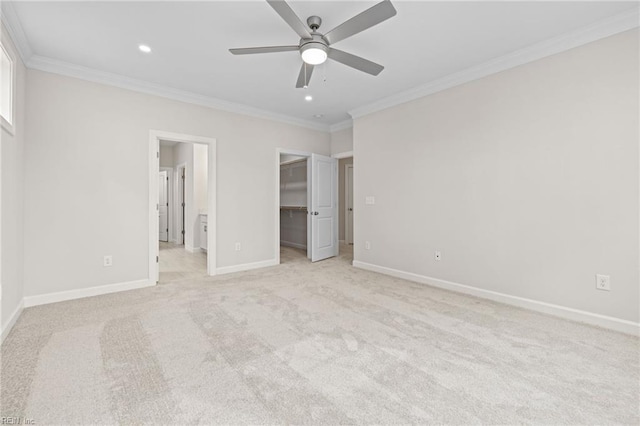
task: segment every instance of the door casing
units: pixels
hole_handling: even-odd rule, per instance
[[[345,244],[353,244],[353,176],[353,164],[345,164],[345,189],[344,193],[345,197],[344,201],[345,205],[345,218],[344,216],[345,224],[344,228],[345,232]],[[349,172],[352,172],[350,177]],[[351,197],[351,204],[349,201]],[[352,209],[351,211],[348,209]]]

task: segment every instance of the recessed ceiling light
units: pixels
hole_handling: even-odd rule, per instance
[[[314,98],[310,95],[306,95],[304,99],[307,101],[312,101],[313,99]]]
[[[318,119],[323,118],[323,114],[316,114],[315,113],[314,118]]]
[[[145,53],[149,53],[151,52],[151,48],[148,45],[140,44],[138,47],[140,51]]]

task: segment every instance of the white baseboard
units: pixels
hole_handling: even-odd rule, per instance
[[[302,249],[306,250],[307,248],[308,247],[304,244],[280,240],[280,245],[285,246]]]
[[[245,271],[267,267],[279,265],[278,264],[275,258],[270,260],[236,265],[216,268],[216,275],[219,275],[231,273]]]
[[[594,325],[632,335],[640,335],[640,324],[630,321],[598,314],[553,304],[506,294],[421,275],[354,260],[353,266],[359,268],[411,281],[482,298],[543,313],[548,314],[575,321]]]
[[[12,314],[11,314],[7,323],[2,329],[0,336],[0,345],[8,335],[13,327],[17,321],[23,310],[24,306],[24,300],[21,300],[20,302]]]
[[[24,297],[24,306],[28,307],[59,302],[107,294],[136,289],[154,286],[156,283],[147,279],[142,280],[120,283],[92,287],[79,289],[33,296]]]

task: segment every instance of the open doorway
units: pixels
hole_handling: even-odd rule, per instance
[[[207,239],[206,235],[208,222],[208,146],[203,144],[165,140],[160,139],[159,214],[159,283],[165,283],[187,279],[203,277],[207,275]],[[170,180],[169,175],[175,172],[175,179]],[[170,193],[177,195],[171,198]]]
[[[151,157],[150,192],[150,258],[149,275],[156,282],[165,283],[202,277],[215,274],[215,226],[212,230],[208,223],[215,223],[215,139],[151,131],[150,152]]]
[[[314,262],[337,256],[339,252],[338,229],[338,165],[336,159],[312,153],[276,149],[276,172],[277,180],[276,203],[278,210],[276,221],[276,255],[277,263],[292,261],[305,261],[310,260]]]
[[[280,154],[280,207],[280,255],[281,263],[293,263],[299,261],[305,261],[309,258],[308,245],[308,211],[307,207],[308,201],[308,174],[307,165],[309,157],[302,155]]]

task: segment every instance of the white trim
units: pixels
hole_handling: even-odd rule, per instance
[[[640,335],[640,324],[630,321],[593,313],[572,308],[506,294],[430,277],[354,260],[353,265],[354,267],[379,273],[431,286],[469,295],[539,312],[579,322],[597,326],[636,336]]]
[[[69,76],[189,103],[260,118],[272,120],[325,132],[333,132],[347,128],[353,120],[346,120],[332,125],[328,125],[272,112],[143,81],[33,54],[27,38],[13,7],[11,2],[1,2],[2,10],[1,17],[25,65],[29,68]],[[413,89],[381,99],[373,103],[356,108],[348,112],[353,119],[400,104],[495,73],[577,47],[639,26],[639,10],[635,8],[622,13],[596,22],[578,29],[519,50],[460,72],[449,75]]]
[[[209,218],[209,229],[214,231],[207,233],[207,273],[210,277],[216,274],[217,236],[217,200],[216,196],[217,180],[217,142],[215,138],[154,130],[149,130],[149,137],[149,214],[149,281],[157,282],[159,275],[159,265],[156,259],[159,253],[157,202],[158,198],[159,145],[160,140],[176,142],[206,144],[208,148],[208,201],[207,205]],[[185,250],[195,252],[194,248],[185,246]]]
[[[0,50],[4,52],[10,63],[10,86],[8,95],[10,108],[9,117],[6,117],[0,114],[0,126],[11,135],[15,137],[16,121],[16,103],[17,81],[17,64],[18,56],[12,46],[11,39],[7,44],[4,40],[0,40]],[[5,35],[3,30],[2,39],[4,39]]]
[[[344,233],[345,231],[344,240],[345,244],[353,244],[354,240],[348,240],[349,232],[350,231],[348,216],[349,218],[348,201],[348,195],[353,192],[353,183],[351,180],[351,186],[349,186],[348,175],[348,170],[349,168],[353,169],[353,163],[351,164],[345,164],[344,177],[344,205],[345,203],[344,210]]]
[[[175,216],[176,222],[175,221],[176,228],[176,242],[180,245],[186,245],[186,229],[182,229],[185,221],[184,217],[186,214],[186,178],[187,162],[182,162],[176,166],[176,180],[175,178],[176,192],[175,206],[176,212]],[[183,189],[182,184],[180,181],[182,174],[181,171],[185,174],[185,184]],[[185,208],[183,211],[181,203],[185,202]],[[181,214],[177,214],[179,210]],[[181,234],[183,230],[185,233]]]
[[[20,302],[16,308],[10,316],[8,321],[6,325],[2,329],[0,336],[0,345],[8,335],[17,321],[22,312],[24,308],[24,299],[20,301]]]
[[[270,120],[324,132],[330,131],[328,125],[298,118],[216,98],[141,80],[117,74],[86,67],[34,54],[27,62],[27,66],[32,69],[58,74],[107,85],[179,101],[257,118]]]
[[[535,44],[461,71],[448,75],[412,89],[383,98],[369,104],[354,109],[348,112],[354,119],[401,104],[450,88],[531,62],[610,36],[638,27],[640,18],[638,9],[636,8],[553,38]]]
[[[303,244],[299,243],[292,242],[281,240],[280,241],[280,245],[282,246],[286,246],[301,249],[306,250],[307,248],[307,246]]]
[[[353,127],[353,119],[350,118],[350,119],[340,122],[337,123],[329,126],[329,132],[332,133],[343,130],[348,129]]]
[[[185,250],[190,253],[195,253],[200,251],[200,249],[199,247],[195,247],[189,246],[185,244]]]
[[[354,152],[352,151],[349,151],[340,153],[332,154],[331,157],[333,158],[340,159],[349,158],[354,156]]]
[[[32,57],[33,52],[27,39],[24,30],[16,13],[12,2],[8,1],[0,2],[1,9],[0,18],[15,46],[24,64]]]
[[[172,223],[174,212],[174,200],[173,175],[174,171],[173,167],[160,166],[159,169],[160,172],[165,171],[167,172],[168,181],[167,190],[167,198],[169,206],[168,205],[167,213],[168,217],[167,221],[168,229],[168,242],[172,242],[172,235],[174,231],[174,224]]]
[[[216,268],[216,274],[219,275],[245,271],[257,269],[274,266],[276,266],[280,263],[275,259],[270,260],[236,265],[224,267]]]
[[[29,307],[77,299],[102,295],[143,288],[155,286],[155,281],[151,281],[147,279],[118,283],[98,286],[59,292],[45,294],[33,296],[24,297],[24,306]]]

